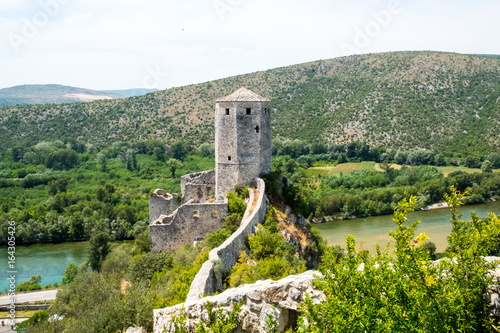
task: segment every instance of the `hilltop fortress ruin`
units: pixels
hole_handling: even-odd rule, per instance
[[[177,194],[169,194],[160,189],[155,190],[149,200],[151,251],[156,252],[162,252],[168,250],[173,250],[200,237],[222,228],[222,222],[228,213],[228,208],[226,194],[234,189],[235,185],[242,187],[249,185],[260,189],[262,193],[256,191],[254,198],[263,197],[263,183],[259,186],[258,176],[262,173],[269,173],[271,169],[271,116],[270,101],[245,88],[240,88],[231,94],[216,101],[215,110],[215,155],[216,165],[214,170],[184,175],[181,179],[181,188],[182,200],[178,200]]]

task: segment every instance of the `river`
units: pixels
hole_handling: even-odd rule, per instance
[[[37,244],[25,246],[16,246],[15,260],[16,280],[16,285],[23,281],[27,281],[33,275],[41,274],[42,278],[41,287],[49,284],[60,283],[64,275],[65,270],[70,262],[74,262],[77,266],[86,261],[88,257],[88,242],[66,242],[55,244]],[[7,274],[8,270],[8,260],[7,245],[0,247],[0,293],[3,293],[8,287]],[[111,249],[125,243],[133,244],[134,241],[114,241],[110,243]]]
[[[26,246],[16,246],[16,284],[27,280],[33,275],[42,274],[42,286],[49,284],[60,283],[68,263],[73,262],[78,265],[84,262],[88,255],[88,242],[69,242],[56,244],[38,244]],[[351,233],[358,243],[363,242],[363,248],[373,252],[377,243],[384,246],[390,241],[389,230],[395,230],[395,224],[392,220],[392,215],[385,215],[365,218],[337,221],[314,225],[330,245],[340,244],[344,248],[346,237]],[[410,222],[418,218],[422,221],[418,228],[418,232],[425,232],[430,236],[430,240],[436,243],[438,253],[444,251],[447,246],[446,238],[451,229],[449,209],[440,209],[414,212],[409,215]],[[474,211],[480,216],[485,217],[489,211],[500,215],[500,201],[489,203],[462,207],[460,211],[465,219],[470,217],[470,212]],[[8,270],[7,266],[8,256],[6,246],[1,246],[0,251],[0,269],[1,273],[0,292],[4,292],[8,285],[6,278]]]
[[[66,269],[69,263],[73,262],[77,265],[81,264],[87,259],[88,253],[88,242],[68,242],[56,244],[37,244],[26,246],[16,246],[15,259],[16,281],[16,285],[27,280],[33,275],[41,274],[42,278],[41,287],[49,284],[60,283]],[[4,278],[7,274],[8,268],[8,261],[7,246],[0,247],[0,266],[2,278],[0,282],[0,292],[4,292],[8,287],[8,281]]]
[[[392,240],[389,235],[389,230],[396,230],[396,224],[392,220],[393,215],[386,215],[346,220],[340,220],[314,225],[314,227],[320,230],[322,236],[328,243],[328,245],[334,245],[338,244],[345,248],[345,243],[346,237],[350,234],[355,237],[358,246],[361,241],[364,249],[374,253],[377,243],[383,248]],[[421,220],[416,233],[426,232],[432,242],[436,243],[437,252],[441,252],[445,250],[448,245],[446,238],[451,231],[450,212],[449,208],[443,208],[434,210],[411,212],[407,221]],[[500,201],[477,205],[465,206],[460,208],[463,220],[470,220],[470,214],[473,210],[479,216],[486,217],[488,212],[492,212],[500,216]]]

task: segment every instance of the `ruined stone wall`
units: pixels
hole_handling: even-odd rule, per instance
[[[324,298],[324,294],[313,287],[311,282],[318,273],[313,271],[308,271],[302,274],[289,276],[278,281],[267,280],[248,285],[244,285],[225,291],[219,295],[189,300],[184,303],[168,308],[154,310],[154,333],[169,332],[174,332],[171,322],[172,318],[179,315],[182,307],[188,316],[187,323],[189,331],[194,331],[194,325],[207,317],[206,303],[210,302],[216,307],[220,307],[226,311],[230,312],[237,303],[244,302],[238,317],[240,325],[235,332],[256,332],[263,333],[267,332],[266,325],[270,315],[278,325],[278,331],[283,332],[290,327],[294,327],[299,314],[298,305],[305,300],[306,294],[310,296],[313,302],[317,304]]]
[[[255,186],[255,178],[262,173],[267,173],[271,171],[271,119],[270,102],[240,102],[220,102],[216,103],[215,136],[216,174],[216,196],[217,200],[223,199],[227,193],[233,189],[235,184],[242,186],[250,185]]]
[[[170,214],[175,211],[180,204],[176,194],[170,194],[165,192],[167,191],[160,189],[156,189],[153,193],[149,198],[149,220],[150,224],[156,220],[162,215],[166,215]]]
[[[216,291],[222,289],[222,281],[217,279],[214,270],[216,264],[219,260],[226,274],[236,264],[241,252],[245,247],[246,241],[249,235],[253,233],[256,225],[263,222],[267,208],[267,199],[264,194],[265,186],[263,179],[257,179],[258,202],[252,212],[251,208],[255,195],[253,190],[249,191],[250,195],[246,211],[239,229],[234,233],[221,245],[217,248],[213,249],[209,254],[209,260],[206,261],[192,282],[187,298],[189,300],[194,300],[198,299],[200,295],[207,294],[212,294]]]
[[[194,203],[190,201],[182,205],[170,215],[162,215],[150,225],[150,229],[151,251],[157,253],[169,250],[173,250],[184,244],[192,243],[195,238],[200,237],[204,238],[209,233],[213,232],[222,228],[223,222],[222,220],[227,216],[228,212],[227,199],[226,202],[210,203]]]
[[[182,199],[183,203],[193,200],[195,202],[203,202],[208,200],[212,195],[215,191],[215,169],[212,170],[190,174],[181,177],[181,187]]]

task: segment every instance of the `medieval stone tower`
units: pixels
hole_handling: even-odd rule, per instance
[[[215,170],[216,178],[216,201],[223,201],[227,193],[233,190],[236,184],[242,186],[255,185],[255,178],[262,173],[269,173],[271,169],[271,118],[270,101],[245,88],[241,88],[228,96],[216,101],[215,116],[215,150],[216,166]]]
[[[215,116],[215,151],[216,165],[215,169],[182,176],[181,181],[182,200],[179,201],[177,196],[160,189],[155,190],[149,199],[151,250],[156,253],[177,248],[196,239],[204,238],[207,234],[223,228],[224,219],[228,214],[228,200],[225,194],[234,190],[235,184],[243,187],[249,185],[256,187],[259,174],[271,172],[271,120],[270,101],[256,94],[245,88],[241,88],[230,95],[216,101]],[[215,187],[215,201],[212,196]]]

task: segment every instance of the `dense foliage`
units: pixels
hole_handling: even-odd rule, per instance
[[[449,194],[449,187],[453,185],[463,192],[468,187],[472,188],[472,194],[465,199],[466,204],[482,203],[491,199],[500,197],[500,174],[489,170],[471,169],[464,167],[421,165],[423,164],[408,165],[368,162],[339,164],[337,160],[326,160],[314,161],[315,155],[302,155],[296,160],[287,155],[274,158],[273,165],[277,173],[282,173],[292,180],[294,184],[289,195],[289,201],[294,201],[304,215],[310,218],[322,218],[326,215],[338,218],[358,217],[390,214],[394,205],[403,198],[405,191],[417,197],[417,209],[433,204],[442,200],[444,194]],[[496,154],[491,152],[490,157],[497,163]],[[446,170],[447,176],[443,176]]]
[[[266,215],[266,219],[263,225],[259,225],[256,233],[250,236],[248,240],[249,248],[249,255],[244,251],[241,252],[240,257],[237,263],[231,270],[227,280],[228,287],[235,287],[244,284],[254,283],[259,280],[268,279],[278,280],[289,275],[301,273],[306,270],[306,261],[302,258],[296,256],[297,250],[295,245],[284,240],[281,235],[277,233],[278,227],[275,216],[275,209],[271,208]]]
[[[408,224],[407,215],[416,204],[416,197],[402,200],[396,208],[394,221],[397,225],[397,232],[390,232],[395,241],[395,250],[391,253],[387,247],[385,251],[378,250],[375,256],[369,257],[365,251],[357,252],[354,238],[349,236],[346,243],[347,255],[341,259],[330,251],[324,257],[320,270],[323,275],[315,284],[325,293],[326,299],[319,304],[313,304],[309,298],[301,309],[303,314],[299,332],[459,332],[478,332],[493,331],[493,323],[489,316],[489,307],[484,297],[493,278],[488,272],[496,267],[497,263],[487,261],[482,257],[491,253],[498,253],[499,247],[500,222],[495,215],[482,219],[472,215],[472,221],[461,221],[457,208],[462,202],[460,192],[452,188],[446,198],[452,212],[451,217],[452,229],[448,241],[453,250],[443,259],[436,263],[432,262],[427,250],[423,246],[427,236],[423,233],[415,237],[415,230],[419,220]]]
[[[125,142],[118,143],[109,148],[99,150],[80,141],[71,140],[65,143],[60,141],[50,142],[41,142],[29,147],[19,145],[14,148],[0,152],[0,194],[2,198],[0,210],[0,243],[5,243],[7,235],[6,224],[10,221],[16,221],[16,243],[21,244],[89,239],[96,231],[102,231],[111,236],[112,240],[132,239],[138,236],[148,225],[148,196],[154,188],[163,188],[170,192],[179,192],[180,186],[179,175],[209,169],[214,165],[213,156],[202,157],[201,150],[194,150],[184,142],[175,143],[169,151],[163,142],[154,140],[132,144]],[[165,162],[174,158],[174,153],[178,162],[175,166],[177,173],[172,174],[172,166]]]
[[[151,332],[153,321],[152,312],[154,308],[164,307],[184,302],[191,283],[203,262],[208,259],[208,252],[199,247],[186,245],[173,252],[158,254],[143,252],[139,242],[135,242],[113,247],[102,263],[100,271],[89,271],[85,263],[78,268],[70,263],[63,279],[63,287],[59,289],[55,303],[43,316],[37,314],[34,318],[18,328],[26,332],[111,332],[122,331],[131,326],[141,326]]]

